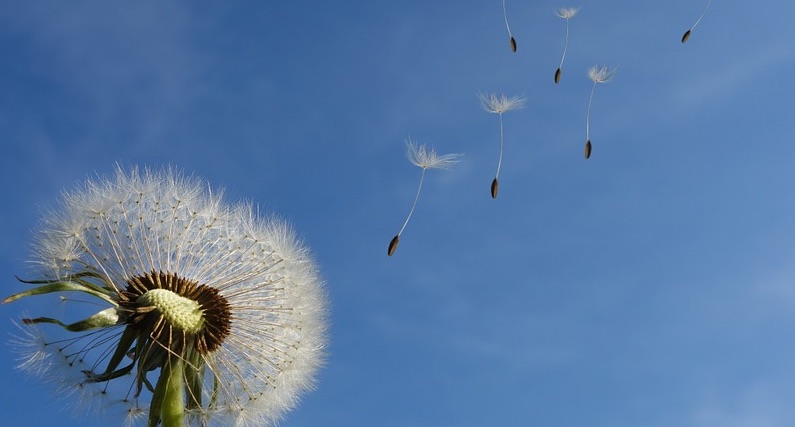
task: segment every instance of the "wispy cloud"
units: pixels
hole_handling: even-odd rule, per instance
[[[696,427],[787,427],[795,425],[795,416],[791,409],[791,403],[787,397],[792,395],[793,390],[791,386],[773,382],[760,382],[752,385],[734,395],[729,395],[724,391],[716,391],[705,397],[703,402],[696,408],[692,412],[688,421],[680,425]]]
[[[751,51],[740,57],[723,58],[717,59],[725,64],[717,73],[713,69],[701,71],[691,69],[688,73],[688,83],[677,90],[674,95],[676,100],[688,109],[699,110],[706,104],[713,104],[718,100],[731,98],[733,92],[746,90],[747,85],[761,78],[770,70],[780,65],[793,62],[795,58],[795,51],[790,44],[779,43],[760,49]]]
[[[161,142],[173,124],[170,120],[191,105],[201,93],[202,71],[207,67],[193,41],[191,12],[177,5],[166,6],[147,2],[126,4],[120,7],[94,2],[81,2],[66,4],[51,2],[45,8],[30,4],[15,15],[11,30],[30,43],[37,55],[30,57],[31,65],[41,79],[49,83],[65,102],[59,106],[59,116],[71,118],[73,125],[85,131],[76,139],[88,144],[106,141],[117,132],[134,138],[140,143]]]

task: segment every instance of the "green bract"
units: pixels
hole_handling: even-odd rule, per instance
[[[203,312],[197,302],[178,295],[171,291],[163,289],[153,289],[140,296],[135,302],[145,307],[149,306],[153,307],[162,314],[167,322],[176,328],[190,334],[195,334],[201,331],[202,326],[204,323],[203,316]]]

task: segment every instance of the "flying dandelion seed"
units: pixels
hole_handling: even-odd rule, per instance
[[[586,160],[591,156],[592,145],[590,139],[590,116],[593,98],[596,86],[599,83],[607,83],[613,78],[617,70],[617,69],[604,66],[594,66],[589,69],[588,74],[589,78],[593,81],[593,85],[589,100],[588,108],[586,118],[586,142],[584,152]]]
[[[579,9],[580,8],[561,8],[556,11],[557,16],[565,20],[566,24],[565,29],[566,27],[565,37],[564,48],[560,63],[555,73],[554,80],[557,85],[560,80],[562,71],[562,67],[566,56],[569,38],[569,20],[575,16]]]
[[[504,19],[506,27],[510,40],[510,45],[512,52],[516,53],[517,49],[517,44],[515,39],[513,36],[508,22],[506,6],[506,0],[503,0],[502,5],[503,7]]]
[[[712,0],[708,0],[705,7],[702,12],[701,14],[695,22],[683,35],[681,39],[681,43],[683,43],[687,42],[690,37],[692,32],[696,27],[705,15],[710,5]]]
[[[431,169],[450,169],[453,165],[459,161],[460,154],[455,154],[438,155],[432,148],[428,149],[424,145],[420,146],[416,145],[410,138],[406,142],[406,154],[409,161],[414,165],[422,169],[421,175],[417,191],[410,211],[400,230],[389,243],[388,250],[388,256],[392,256],[396,250],[401,236],[414,212],[421,192],[426,170]]]
[[[33,249],[41,280],[24,281],[37,286],[2,300],[5,304],[32,295],[82,292],[106,307],[83,320],[69,324],[47,316],[22,319],[23,335],[15,341],[22,356],[18,368],[54,383],[61,390],[75,391],[86,405],[104,413],[124,406],[128,424],[154,427],[271,425],[296,404],[300,395],[313,387],[315,374],[322,363],[326,338],[324,293],[312,259],[282,220],[258,218],[250,204],[227,204],[201,180],[184,176],[170,169],[159,172],[117,169],[115,179],[89,180],[85,187],[64,195],[60,209],[46,216]],[[42,329],[57,326],[77,334],[50,339]]]
[[[500,131],[500,147],[498,163],[496,173],[491,185],[490,190],[492,199],[496,199],[499,188],[499,176],[503,157],[504,147],[504,138],[503,121],[502,117],[503,113],[513,110],[520,109],[525,106],[526,98],[517,96],[508,98],[504,95],[498,96],[493,93],[488,95],[482,94],[478,95],[482,107],[485,111],[499,115]]]

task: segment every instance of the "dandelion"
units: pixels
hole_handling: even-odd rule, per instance
[[[507,17],[506,2],[507,1],[503,0],[502,2],[504,17],[504,19],[507,31],[510,38],[510,45],[512,52],[516,52],[517,50],[517,45],[515,39],[512,34],[510,28]]]
[[[389,243],[388,250],[388,256],[392,256],[397,248],[402,233],[405,229],[416,207],[422,187],[426,170],[431,169],[448,169],[458,162],[461,154],[452,154],[438,155],[432,148],[428,149],[424,146],[418,146],[410,139],[406,141],[406,154],[409,161],[414,165],[421,168],[422,171],[417,191],[410,211],[400,230]]]
[[[249,426],[271,424],[296,405],[300,395],[313,387],[315,374],[323,361],[325,342],[325,296],[313,262],[286,224],[278,219],[258,217],[249,203],[227,204],[201,180],[185,176],[173,170],[125,172],[118,168],[114,178],[89,180],[84,187],[64,195],[60,209],[46,216],[33,249],[41,279],[24,282],[38,286],[5,298],[4,303],[39,294],[88,295],[103,309],[79,321],[71,323],[48,317],[23,318],[17,345],[22,357],[18,368],[54,383],[59,389],[78,393],[83,403],[101,412],[123,407],[129,425],[174,427],[188,425]],[[75,334],[50,339],[43,329],[57,326]]]
[[[589,78],[594,82],[589,100],[588,108],[586,118],[586,132],[585,157],[587,160],[590,156],[592,147],[590,139],[590,116],[593,97],[597,83],[607,83],[613,78],[617,70],[616,68],[612,68],[605,66],[594,66],[589,69],[588,74]]]
[[[681,43],[685,43],[690,37],[691,33],[696,27],[702,19],[706,13],[710,5],[712,0],[708,0],[705,7],[702,12],[701,14],[695,22],[683,35],[681,39]]]
[[[562,67],[564,62],[567,51],[569,36],[569,20],[575,16],[579,9],[580,8],[561,8],[556,11],[557,16],[565,20],[566,22],[566,30],[565,37],[564,48],[561,60],[558,68],[555,73],[554,80],[556,84],[560,81],[562,71]]]
[[[479,97],[481,104],[485,111],[499,115],[500,131],[500,149],[498,163],[496,173],[491,185],[491,197],[496,199],[499,188],[499,182],[498,180],[501,167],[504,149],[504,135],[502,114],[509,111],[525,107],[526,98],[517,96],[508,98],[504,95],[498,96],[493,93],[488,95],[480,94]]]

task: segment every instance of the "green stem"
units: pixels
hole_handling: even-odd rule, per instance
[[[184,361],[178,356],[171,355],[163,367],[161,374],[166,376],[166,381],[161,411],[162,427],[184,427],[184,397],[183,393],[184,377]]]

